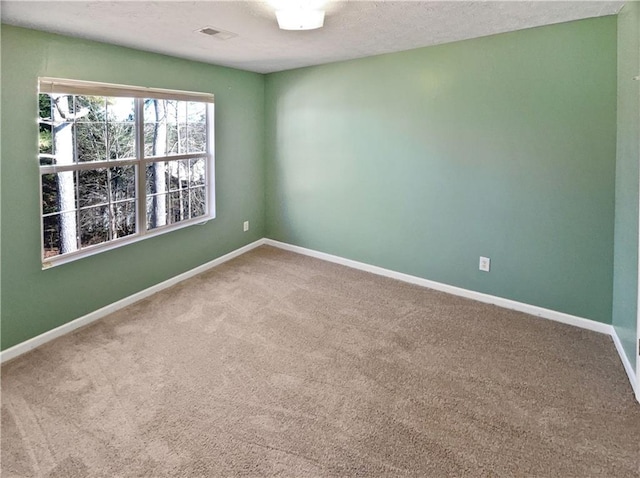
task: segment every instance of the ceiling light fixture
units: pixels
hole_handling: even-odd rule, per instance
[[[325,1],[317,0],[272,0],[271,2],[276,10],[276,16],[280,30],[311,30],[323,27],[325,13],[323,7]]]
[[[323,26],[325,12],[320,10],[312,10],[296,9],[294,10],[282,10],[276,11],[276,15],[280,30],[310,30],[320,28]]]

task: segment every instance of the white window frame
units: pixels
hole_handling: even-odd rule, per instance
[[[136,158],[86,162],[75,162],[69,165],[39,165],[40,202],[40,234],[42,269],[47,269],[152,237],[194,225],[202,225],[215,218],[216,207],[215,198],[215,142],[214,129],[215,107],[213,94],[112,84],[86,81],[44,77],[39,77],[38,82],[38,95],[52,93],[89,96],[118,97],[129,97],[135,99]],[[135,176],[136,232],[130,235],[55,256],[45,258],[44,227],[44,214],[42,196],[42,175],[71,171],[90,170],[127,165],[135,165]],[[146,168],[148,164],[160,161],[171,161],[206,157],[206,172],[205,187],[206,195],[205,214],[194,218],[160,226],[147,231]],[[144,99],[160,99],[206,103],[206,152],[144,157]]]

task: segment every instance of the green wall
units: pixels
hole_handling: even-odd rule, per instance
[[[636,366],[635,358],[637,329],[638,265],[638,238],[640,159],[640,81],[634,81],[633,77],[640,75],[640,2],[627,2],[618,16],[618,71],[617,128],[618,132],[616,172],[616,204],[614,264],[613,324],[632,365]]]
[[[1,33],[2,129],[1,227],[2,255],[1,271],[2,277],[2,350],[222,255],[264,236],[264,79],[262,75],[199,63],[93,42],[86,41],[3,25]],[[48,76],[215,93],[216,99],[216,184],[217,218],[203,226],[193,226],[47,270],[42,272],[40,258],[39,183],[37,152],[37,76]],[[251,231],[242,233],[242,220],[250,220]]]
[[[612,16],[544,27],[405,52],[271,74],[266,79],[267,237],[441,282],[611,324],[613,271],[614,185],[616,138],[616,18]],[[478,272],[479,255],[492,258],[491,273]]]
[[[632,113],[619,108],[615,307],[613,303],[614,221],[616,134],[616,17],[606,17],[533,29],[405,52],[272,74],[266,76],[108,45],[2,25],[1,71],[2,143],[1,209],[2,350],[215,258],[264,236],[434,280],[608,323],[614,309],[614,323],[628,351],[632,351],[635,327],[630,318],[636,307],[630,275],[638,270],[627,265],[637,259],[637,182],[625,180],[627,175],[637,177],[638,162],[619,148],[634,147],[625,126]],[[191,227],[44,271],[40,263],[36,77],[51,76],[167,88],[213,92],[216,96],[216,152],[217,218],[206,225]],[[637,29],[620,17],[621,55],[637,42]],[[479,255],[492,257],[491,273],[478,272]],[[619,106],[631,94],[621,84]],[[242,233],[242,220],[251,220],[251,232]],[[637,3],[623,10],[637,12]]]

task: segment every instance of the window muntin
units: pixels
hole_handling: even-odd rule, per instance
[[[40,79],[39,108],[39,150],[42,208],[42,253],[43,267],[55,265],[140,239],[146,236],[169,231],[214,217],[213,185],[213,99],[211,95],[52,79]],[[147,97],[142,94],[150,92],[157,97]]]

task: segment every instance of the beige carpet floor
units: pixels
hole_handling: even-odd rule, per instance
[[[350,269],[268,247],[262,247],[127,308],[6,364],[2,370],[2,477],[8,477],[251,476],[324,477],[343,476],[446,476],[631,477],[640,475],[640,406],[636,403],[610,337]]]

